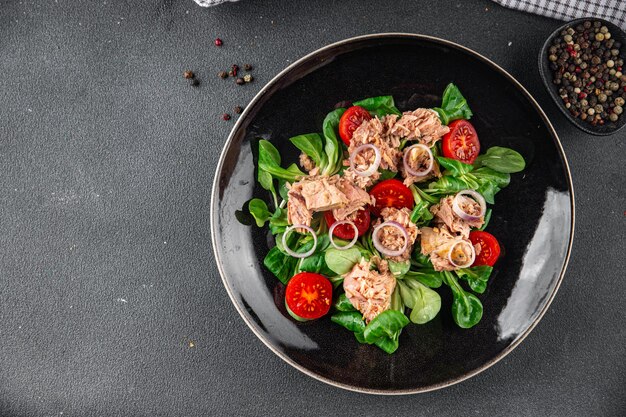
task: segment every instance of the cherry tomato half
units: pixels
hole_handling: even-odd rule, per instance
[[[477,266],[484,265],[493,266],[497,261],[501,251],[500,246],[496,238],[490,233],[483,231],[471,231],[469,237],[469,238],[473,245],[480,245],[480,253],[476,255],[476,258],[472,266]]]
[[[386,207],[394,207],[400,209],[404,207],[412,209],[414,205],[414,199],[411,190],[400,181],[396,179],[389,179],[380,182],[371,189],[369,193],[375,200],[375,204],[371,209],[375,215],[379,216],[382,209]]]
[[[361,236],[367,232],[370,224],[370,217],[369,208],[358,210],[356,217],[353,221],[358,231],[358,236]],[[354,237],[354,228],[348,224],[343,224],[336,227],[333,231],[333,236],[342,239],[351,241]],[[336,221],[331,211],[325,211],[324,216],[329,229]]]
[[[471,123],[466,120],[460,119],[452,122],[447,126],[451,129],[443,138],[442,146],[443,154],[446,158],[454,159],[467,164],[472,164],[478,156],[480,151],[480,143],[475,129]]]
[[[332,284],[324,275],[307,272],[302,272],[293,276],[289,281],[286,288],[285,297],[285,304],[290,315],[297,320],[301,321],[305,321],[319,318],[327,314],[330,309],[332,301]]]
[[[343,142],[348,146],[355,130],[365,121],[369,120],[372,118],[368,111],[362,107],[358,106],[352,106],[345,111],[341,117],[339,123],[339,133]]]

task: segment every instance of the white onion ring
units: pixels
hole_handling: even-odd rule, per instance
[[[346,250],[352,247],[356,242],[358,238],[358,229],[356,225],[353,221],[347,220],[337,221],[330,227],[329,231],[329,235],[330,243],[335,249],[342,250]],[[355,233],[354,237],[350,243],[344,246],[340,246],[336,245],[333,239],[333,232],[336,227],[344,224],[350,224],[353,228]]]
[[[416,144],[404,150],[403,162],[405,171],[409,174],[416,177],[423,177],[429,174],[433,168],[434,164],[434,157],[431,150],[426,145],[420,144]],[[427,169],[422,171],[417,171],[411,168],[408,159],[412,149],[416,149],[417,148],[422,149],[426,151],[429,156],[430,160],[429,164]]]
[[[372,144],[363,144],[355,149],[350,156],[350,166],[357,175],[364,177],[368,177],[374,174],[378,169],[380,165],[381,161],[381,154],[378,148]],[[357,155],[365,149],[372,149],[375,154],[375,159],[368,169],[364,171],[360,171],[356,169],[354,161]]]
[[[479,220],[485,214],[486,210],[486,203],[484,197],[479,193],[473,190],[464,190],[457,193],[453,200],[452,207],[455,214],[462,219],[468,221],[475,221]],[[458,200],[459,196],[463,196],[466,195],[471,196],[480,206],[481,211],[479,215],[471,215],[463,211],[460,206]]]
[[[408,233],[404,227],[400,224],[394,221],[386,221],[375,227],[372,233],[372,241],[377,250],[383,254],[390,257],[399,256],[403,254],[408,246],[409,242],[409,237]],[[378,237],[378,231],[386,226],[390,226],[395,228],[399,230],[402,234],[405,241],[403,246],[399,249],[395,251],[390,250],[384,247],[380,241]]]
[[[283,248],[290,256],[298,258],[305,258],[313,254],[317,247],[317,237],[315,231],[310,227],[306,225],[300,224],[296,224],[286,228],[283,234],[282,238]],[[292,250],[287,246],[286,241],[286,237],[292,229],[305,229],[312,234],[314,243],[312,248],[308,252],[304,253],[298,253]]]
[[[470,266],[474,263],[476,255],[475,250],[472,244],[468,242],[463,240],[460,240],[453,244],[452,244],[448,252],[448,256],[447,257],[449,262],[454,266],[460,268],[465,268]],[[454,262],[452,258],[452,253],[454,248],[460,244],[464,244],[468,245],[471,249],[471,258],[468,263],[461,265]]]

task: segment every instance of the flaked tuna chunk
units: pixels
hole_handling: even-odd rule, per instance
[[[300,194],[289,191],[289,198],[287,206],[288,223],[293,225],[294,224],[302,224],[310,226],[312,217],[312,211],[308,210],[304,199]]]
[[[368,322],[375,318],[380,313],[390,308],[391,297],[396,285],[396,279],[388,270],[387,262],[376,257],[374,257],[367,261],[363,258],[359,263],[355,264],[351,271],[344,276],[343,287],[347,297],[355,308],[363,314],[363,318]],[[373,265],[377,269],[372,269]]]
[[[366,148],[361,150],[354,156],[353,161],[354,166],[357,170],[362,172],[368,170],[375,161],[376,159],[376,155],[374,150],[370,148]],[[349,160],[345,160],[347,166],[351,165]]]
[[[391,207],[383,208],[381,212],[382,219],[378,219],[372,227],[376,227],[384,221],[393,221],[398,223],[405,228],[409,237],[409,241],[405,250],[401,255],[393,257],[387,257],[387,259],[399,262],[405,261],[409,259],[412,251],[413,245],[420,231],[415,224],[410,221],[411,211],[407,208],[398,209]],[[392,251],[400,250],[404,244],[405,237],[397,228],[391,227],[384,227],[377,232],[382,246]]]
[[[373,202],[368,193],[345,178],[335,175],[331,177],[307,177],[289,186],[287,210],[288,208],[288,220],[290,224],[304,224],[309,225],[314,212],[333,210],[333,214],[337,220],[343,220],[353,213]]]
[[[290,192],[298,192],[304,198],[307,209],[314,211],[326,211],[346,204],[348,201],[346,197],[336,185],[337,177],[308,177],[296,183],[291,187]]]
[[[374,150],[368,148],[362,150],[355,155],[354,154],[353,168],[350,161],[351,156],[343,161],[343,165],[346,167],[343,172],[343,177],[347,179],[359,187],[364,189],[373,185],[381,175],[378,171],[374,172],[371,176],[362,176],[356,173],[357,171],[362,172],[366,171],[374,164],[376,157]],[[353,153],[357,148],[353,147]]]
[[[465,264],[471,257],[471,242],[463,237],[452,235],[445,226],[438,228],[424,227],[420,229],[421,253],[429,256],[434,269],[437,271],[451,271],[457,269],[448,259],[448,255],[452,246],[455,246],[452,255],[454,261],[458,264]],[[468,243],[467,245],[457,245],[461,241]]]
[[[432,180],[435,178],[439,178],[442,176],[438,162],[434,160],[432,169],[427,175],[420,177],[416,177],[405,173],[401,167],[402,174],[404,178],[403,183],[408,187],[415,183],[419,183]]]
[[[377,171],[370,176],[361,176],[356,173],[352,168],[349,167],[343,170],[343,177],[349,181],[353,184],[363,189],[369,188],[376,182],[377,182],[380,177],[380,172]]]
[[[400,171],[404,179],[403,183],[408,187],[414,183],[418,183],[430,180],[436,177],[441,177],[440,167],[437,161],[435,159],[431,170],[428,174],[419,177],[413,176],[406,171],[404,165],[404,160],[400,167]],[[405,148],[404,152],[410,152],[407,158],[407,162],[411,169],[419,172],[427,169],[430,161],[430,159],[427,153],[415,148],[408,151],[408,148]]]
[[[302,152],[299,157],[299,162],[301,167],[307,172],[311,175],[315,175],[319,169],[318,168],[315,172],[316,167],[315,163],[306,153]]]
[[[333,215],[336,220],[345,220],[350,215],[363,208],[367,205],[371,203],[370,195],[363,189],[355,185],[350,181],[344,177],[338,179],[335,185],[343,194],[347,201],[347,203],[337,208],[333,209]]]
[[[394,172],[398,172],[398,165],[401,161],[402,153],[398,149],[400,145],[400,138],[389,133],[398,118],[394,115],[388,115],[380,119],[376,117],[362,123],[354,132],[348,148],[349,153],[352,154],[356,148],[364,144],[372,144],[377,147],[381,155],[381,159],[380,168],[390,170]],[[373,163],[374,153],[371,151],[363,151],[364,158],[369,158]],[[370,166],[364,162],[364,166]]]
[[[429,209],[434,216],[433,221],[439,225],[446,225],[449,230],[454,233],[459,233],[465,238],[469,237],[471,228],[480,228],[484,223],[484,216],[477,220],[465,220],[459,217],[454,211],[452,207],[454,196],[448,196],[441,199],[439,204],[434,205]],[[463,196],[459,196],[458,200],[460,208],[467,213],[471,215],[478,215],[481,209],[479,203],[469,197]]]
[[[334,208],[345,206],[348,202],[346,196],[335,185],[339,178],[335,176],[333,177],[307,177],[289,186],[287,210],[288,208],[288,220],[290,224],[301,224],[310,225],[313,212],[330,210]]]
[[[400,118],[393,126],[390,133],[399,137],[409,140],[416,140],[425,145],[430,147],[447,133],[450,129],[442,124],[437,113],[430,109],[420,108],[410,112],[404,112]]]
[[[482,250],[482,247],[479,242],[474,245],[475,255],[477,258],[480,254]]]

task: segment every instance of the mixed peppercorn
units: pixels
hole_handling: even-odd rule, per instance
[[[254,79],[252,75],[248,73],[241,75],[240,73],[240,68],[237,64],[233,64],[229,71],[221,71],[217,74],[219,78],[225,79],[229,77],[235,78],[235,83],[238,85],[243,85],[252,82]],[[195,73],[189,70],[183,71],[183,78],[188,80],[189,84],[194,87],[198,86],[200,82]],[[253,65],[246,63],[242,68],[247,72],[253,71]],[[216,38],[214,42],[215,46],[220,47],[224,44],[220,38]],[[220,117],[225,121],[231,120],[231,114],[225,113]],[[244,109],[240,106],[236,106],[233,111],[237,114],[241,114]]]
[[[617,121],[622,113],[626,99],[626,76],[623,72],[624,60],[620,52],[622,44],[614,39],[609,29],[599,21],[586,21],[578,26],[565,28],[553,41],[548,51],[548,58],[553,75],[553,83],[559,87],[559,95],[572,116],[587,122],[594,126]]]

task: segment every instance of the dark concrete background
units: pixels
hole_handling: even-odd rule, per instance
[[[598,139],[579,132],[565,120],[543,89],[535,63],[542,41],[559,22],[505,9],[485,0],[405,1],[244,0],[208,9],[198,8],[193,1],[0,1],[0,416],[347,416],[626,416],[625,244],[626,180],[624,173],[626,133]],[[576,196],[576,237],[568,271],[551,309],[525,342],[498,364],[468,381],[440,391],[405,397],[366,396],[329,387],[292,369],[258,341],[233,308],[222,285],[212,254],[208,221],[210,188],[219,152],[233,123],[220,120],[221,113],[248,102],[260,87],[290,62],[328,43],[355,35],[389,31],[416,32],[445,37],[483,53],[512,73],[541,103],[558,131],[570,161]],[[240,87],[216,77],[217,71],[245,61],[254,64],[255,83]],[[197,72],[203,84],[195,90],[180,75],[188,68]],[[220,50],[211,44],[217,35],[226,42]]]

